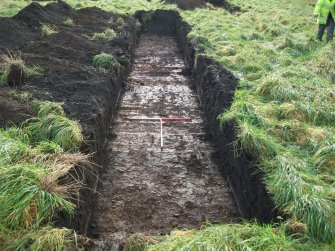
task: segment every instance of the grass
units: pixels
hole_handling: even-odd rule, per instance
[[[44,71],[43,67],[39,65],[34,65],[36,66],[28,67],[26,68],[26,72],[28,76],[32,76],[43,75]]]
[[[69,4],[73,7],[78,9],[88,7],[98,7],[108,11],[110,11],[121,14],[132,14],[138,10],[144,10],[167,9],[175,9],[175,5],[169,5],[165,4],[160,0],[149,0],[151,1],[143,0],[126,0],[128,1],[120,0],[107,0],[103,1],[87,0],[66,0],[65,2]],[[18,13],[21,9],[25,7],[33,1],[31,0],[2,0],[0,3],[0,16],[4,16],[9,17],[14,15]],[[40,2],[40,4],[44,5],[52,1],[47,1],[45,2]]]
[[[95,56],[94,55],[93,62],[93,66],[96,68],[101,68],[106,70],[114,74],[116,74],[120,71],[121,67],[120,63],[117,60],[113,55],[104,53],[102,53]]]
[[[9,130],[0,130],[0,163],[12,163],[19,162],[23,157],[28,155],[30,148],[28,144],[27,143],[27,139],[25,140],[20,131],[20,129],[16,128],[12,128]],[[13,131],[15,130],[16,132]]]
[[[18,234],[18,238],[15,240],[10,240],[9,250],[24,251],[42,251],[46,250],[51,251],[60,251],[64,250],[73,251],[77,251],[83,250],[78,242],[78,237],[74,231],[69,229],[63,228],[56,228],[48,226],[35,231],[23,232]]]
[[[15,90],[13,90],[9,92],[9,95],[16,100],[22,103],[25,103],[31,100],[32,98],[32,94],[28,93],[30,92],[25,92],[19,93]]]
[[[21,52],[17,51],[15,52],[8,52],[5,54],[0,55],[0,86],[6,85],[8,82],[8,76],[11,70],[12,66],[16,66],[14,67],[20,69],[28,75],[26,76],[31,76],[42,75],[43,73],[43,69],[42,67],[38,65],[30,67],[28,67],[25,63],[24,59],[22,57]]]
[[[332,196],[334,192],[334,159],[333,148],[335,132],[334,127],[335,122],[333,68],[329,67],[335,60],[331,53],[332,45],[318,42],[314,40],[316,24],[313,14],[314,1],[287,1],[275,2],[268,0],[260,2],[255,0],[246,1],[232,0],[230,2],[243,8],[248,11],[232,15],[221,9],[200,9],[182,12],[183,18],[194,27],[189,37],[198,43],[198,54],[207,54],[234,72],[240,79],[240,84],[235,96],[232,108],[221,115],[220,119],[223,124],[232,119],[237,122],[236,131],[239,139],[235,144],[237,152],[243,150],[253,154],[259,159],[260,167],[265,173],[265,183],[277,206],[287,215],[306,225],[309,239],[330,243],[335,238],[335,205]],[[290,13],[297,13],[293,17]]]
[[[152,237],[136,236],[129,239],[126,243],[125,250],[130,251],[140,250],[151,251],[190,251],[194,250],[203,251],[230,251],[253,250],[261,251],[296,250],[333,250],[334,245],[317,245],[314,243],[300,239],[296,236],[288,234],[288,227],[284,225],[274,227],[270,225],[260,225],[256,223],[247,223],[241,224],[209,225],[204,227],[200,230],[175,230],[170,235],[163,237]]]
[[[57,193],[49,192],[43,186],[42,180],[44,176],[48,175],[48,171],[33,165],[27,163],[23,163],[1,168],[0,187],[1,194],[0,197],[0,215],[2,225],[10,230],[17,230],[37,227],[46,222],[50,221],[57,208],[67,213],[73,214],[75,206]]]
[[[16,14],[23,8],[30,4],[33,1],[19,0],[1,0],[0,5],[0,16],[9,17],[10,17]],[[50,2],[40,2],[41,5],[45,5]]]
[[[0,244],[0,250],[80,250],[75,240],[76,236],[73,230],[53,228],[52,225],[55,214],[60,211],[69,216],[73,216],[78,193],[83,184],[70,172],[79,166],[88,166],[87,157],[75,151],[82,141],[82,136],[78,123],[67,118],[61,104],[57,103],[36,101],[38,116],[25,122],[23,126],[0,130],[0,236],[3,240]]]
[[[106,42],[111,41],[117,36],[116,32],[112,29],[111,28],[107,28],[105,31],[101,32],[94,33],[91,39],[91,40],[99,42]]]
[[[116,22],[116,23],[119,27],[123,27],[125,24],[125,22],[123,18],[119,17]]]
[[[28,124],[25,129],[30,138],[33,143],[44,141],[51,141],[66,151],[74,151],[79,147],[83,140],[79,123],[64,116],[64,112],[62,107],[60,103],[46,102],[37,102],[38,110],[38,116],[35,118],[28,121]]]
[[[25,72],[27,68],[23,59],[20,52],[7,52],[9,53],[0,55],[0,69],[2,73],[1,75],[0,82],[0,86],[6,85],[8,81],[8,76],[12,67],[13,66],[18,69],[19,69],[24,72]]]
[[[42,23],[40,28],[40,32],[42,37],[48,37],[52,35],[53,34],[58,33],[58,32],[55,27],[48,24],[44,24]]]
[[[63,25],[70,27],[71,27],[75,26],[74,21],[70,18],[68,18],[63,21]]]

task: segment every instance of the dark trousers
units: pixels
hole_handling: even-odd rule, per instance
[[[327,40],[328,42],[332,40],[333,39],[334,29],[335,27],[334,20],[331,14],[330,13],[327,19],[327,23],[325,24],[319,24],[317,35],[317,39],[322,40],[322,38],[327,27]]]

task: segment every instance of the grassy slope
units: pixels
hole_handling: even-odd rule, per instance
[[[33,1],[27,0],[1,0],[0,3],[0,16],[4,16],[9,17],[14,15],[23,8],[25,7]],[[44,5],[47,3],[45,2],[39,2]]]
[[[143,0],[106,0],[102,1],[90,0],[63,0],[70,4],[75,8],[93,7],[94,6],[101,8],[105,10],[124,14],[128,14],[133,13],[137,10],[145,10],[160,9],[175,8],[171,5],[167,5],[163,4],[160,0],[149,0],[151,1]],[[18,11],[33,1],[30,0],[0,0],[0,16],[11,16],[15,15]],[[48,2],[39,2],[45,4]]]
[[[230,0],[248,11],[232,15],[221,9],[204,9],[182,12],[183,18],[195,27],[190,36],[201,42],[199,48],[202,52],[211,56],[230,69],[241,79],[239,90],[236,95],[233,107],[221,117],[222,121],[233,119],[237,120],[239,126],[237,130],[240,137],[240,146],[260,157],[260,166],[267,174],[265,182],[277,205],[290,215],[293,222],[301,222],[306,225],[310,240],[331,242],[334,238],[334,184],[335,180],[334,171],[334,131],[335,115],[334,98],[335,92],[333,83],[335,76],[334,64],[335,60],[332,46],[314,41],[316,25],[313,13],[314,0],[279,1],[267,0],[260,1],[254,0]],[[146,1],[89,1],[67,0],[75,7],[97,6],[109,10],[125,13],[130,13],[138,9],[154,9],[162,7],[158,0]],[[15,12],[1,8],[7,16]],[[219,226],[224,230],[228,226]],[[294,246],[294,249],[306,248]],[[314,246],[309,242],[308,247]],[[246,238],[252,242],[252,238]]]
[[[293,218],[306,224],[310,237],[319,240],[329,242],[333,240],[335,235],[334,177],[335,143],[335,114],[334,97],[335,93],[334,82],[335,72],[333,67],[335,62],[332,45],[327,45],[314,41],[315,19],[312,15],[314,1],[299,0],[295,1],[249,0],[250,1],[235,0],[231,3],[244,7],[248,11],[235,15],[231,15],[222,10],[208,10],[204,9],[182,13],[183,17],[194,26],[191,36],[200,41],[203,53],[211,55],[241,78],[240,88],[236,94],[233,107],[221,117],[222,122],[233,119],[237,120],[238,124],[237,132],[240,140],[239,146],[259,156],[261,169],[266,173],[265,182],[277,205]]]
[[[7,129],[0,129],[0,250],[65,250],[80,250],[71,247],[76,243],[74,230],[53,228],[52,223],[55,213],[61,210],[64,214],[74,215],[75,204],[72,203],[81,185],[79,181],[63,178],[76,166],[86,162],[87,157],[76,152],[83,140],[80,127],[78,123],[67,118],[60,104],[49,102],[37,102],[38,116],[29,120],[21,128],[14,127]]]
[[[258,251],[299,250],[303,250],[307,251],[312,250],[334,250],[334,246],[324,245],[320,245],[310,242],[303,242],[288,236],[287,235],[283,226],[275,228],[269,225],[263,226],[253,223],[246,223],[244,224],[228,224],[223,226],[215,225],[205,227],[198,231],[190,230],[177,230],[172,232],[169,236],[161,238],[153,239],[140,238],[138,237],[132,240],[133,243],[129,242],[127,246],[128,250],[140,250],[133,247],[136,247],[135,243],[141,243],[142,250],[153,251],[170,251],[174,250],[183,251],[230,251],[253,250]]]

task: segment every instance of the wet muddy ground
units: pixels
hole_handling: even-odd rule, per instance
[[[221,175],[219,171],[220,164],[214,147],[209,136],[206,131],[203,115],[199,106],[195,92],[189,87],[190,77],[185,74],[185,66],[173,37],[150,35],[141,35],[138,48],[136,52],[133,70],[128,79],[118,113],[111,127],[110,137],[107,143],[110,157],[110,164],[103,174],[94,220],[101,238],[110,243],[118,243],[128,236],[135,233],[150,234],[165,234],[176,228],[198,227],[207,222],[228,222],[238,216],[237,209],[227,182]],[[164,147],[160,148],[160,121],[145,120],[160,117],[191,117],[193,121],[164,122]]]

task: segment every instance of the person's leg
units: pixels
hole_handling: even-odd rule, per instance
[[[334,29],[335,27],[334,20],[330,14],[330,18],[328,18],[327,23],[327,42],[331,41],[332,40],[333,40]]]
[[[317,36],[316,38],[321,41],[326,28],[326,25],[324,24],[319,24],[317,35]]]

